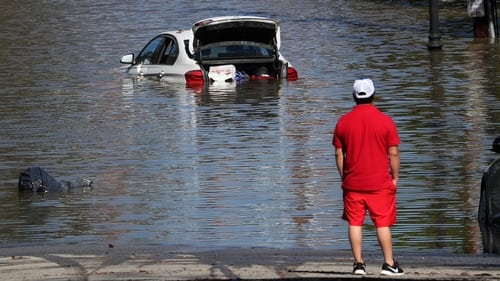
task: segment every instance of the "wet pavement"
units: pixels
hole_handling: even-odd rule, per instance
[[[2,248],[0,256],[0,279],[5,280],[240,280],[274,280],[278,279],[311,280],[383,280],[390,279],[413,280],[500,280],[500,255],[445,255],[410,253],[401,254],[396,256],[405,271],[405,276],[389,277],[380,275],[381,260],[378,253],[365,253],[368,276],[355,276],[351,274],[352,260],[348,251],[299,249],[290,250],[261,248],[245,249],[231,249],[187,251],[180,248],[163,248],[159,246],[136,247],[108,245],[91,246],[86,245],[50,246],[27,246]]]

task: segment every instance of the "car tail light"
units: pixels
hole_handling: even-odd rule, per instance
[[[193,70],[185,73],[185,79],[188,86],[198,86],[203,84],[204,82],[203,74],[201,70]]]
[[[298,74],[295,68],[290,66],[287,69],[287,80],[289,81],[293,81],[298,80]]]

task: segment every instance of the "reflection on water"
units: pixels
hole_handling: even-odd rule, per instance
[[[442,52],[427,51],[427,7],[408,1],[291,1],[255,2],[213,1],[199,4],[156,1],[137,6],[121,1],[109,1],[105,3],[25,0],[7,2],[0,13],[2,73],[0,93],[0,201],[2,205],[0,243],[7,245],[40,241],[48,243],[140,243],[190,247],[302,247],[348,249],[345,221],[340,220],[342,200],[331,144],[331,131],[338,118],[353,106],[350,93],[353,80],[361,76],[372,77],[379,92],[378,106],[395,118],[401,136],[402,170],[399,193],[399,220],[393,232],[397,250],[464,253],[481,253],[481,236],[476,222],[481,174],[494,156],[487,150],[498,133],[500,88],[498,74],[498,43],[472,40],[472,27],[465,8],[458,4],[445,5],[441,11]],[[195,21],[208,16],[250,14],[279,18],[282,23],[282,52],[298,70],[300,79],[293,82],[270,83],[266,81],[200,89],[189,89],[183,83],[125,78],[120,71],[118,60],[125,53],[139,50],[155,34],[165,29],[185,28]],[[29,166],[40,166],[61,180],[82,176],[95,180],[95,190],[19,198],[16,188],[18,173]],[[366,235],[366,250],[378,249],[374,235]]]

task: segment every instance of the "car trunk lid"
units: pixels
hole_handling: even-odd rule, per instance
[[[194,36],[193,46],[195,51],[201,49],[207,45],[228,42],[244,41],[258,44],[269,45],[278,50],[280,46],[280,41],[279,22],[274,20],[260,17],[241,16],[235,17],[219,17],[202,20],[195,23],[192,28]]]

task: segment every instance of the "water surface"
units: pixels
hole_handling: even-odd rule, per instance
[[[361,76],[372,77],[377,87],[379,108],[395,118],[402,140],[401,150],[402,166],[398,201],[399,219],[393,230],[396,250],[459,253],[481,253],[480,234],[476,219],[482,171],[495,156],[488,150],[498,133],[500,110],[499,48],[497,43],[472,39],[472,22],[460,4],[445,4],[440,13],[443,51],[428,52],[428,9],[425,1],[243,1],[150,1],[141,5],[127,1],[23,1],[4,2],[0,13],[0,59],[0,198],[0,244],[6,246],[28,243],[112,243],[157,244],[190,248],[256,247],[349,249],[345,222],[340,219],[342,208],[340,185],[334,162],[331,134],[336,121],[354,105],[350,95],[353,80]],[[120,55],[137,51],[158,32],[190,27],[193,22],[208,16],[248,14],[281,19],[282,52],[298,70],[300,79],[294,82],[271,83],[257,82],[226,88],[210,88],[202,92],[189,89],[182,84],[151,80],[139,80],[124,76],[119,64]],[[18,172],[35,165],[43,167],[59,180],[81,176],[95,180],[94,190],[51,196],[19,196],[16,188]],[[378,250],[372,225],[368,222],[365,244],[366,250]]]

